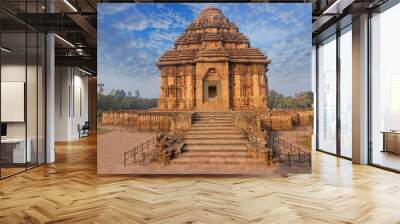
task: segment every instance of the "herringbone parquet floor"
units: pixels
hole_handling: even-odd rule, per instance
[[[313,154],[313,174],[292,175],[287,178],[272,176],[259,177],[235,176],[96,176],[96,139],[92,137],[74,143],[57,145],[57,162],[51,165],[43,166],[19,175],[0,181],[0,223],[153,223],[302,223],[368,223],[375,224],[400,223],[400,175],[367,166],[353,165],[348,161],[317,152]]]

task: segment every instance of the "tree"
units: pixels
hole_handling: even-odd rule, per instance
[[[115,95],[117,98],[122,99],[126,97],[126,94],[124,90],[116,90]]]
[[[302,92],[295,95],[295,103],[298,108],[311,108],[313,104],[313,92],[309,91],[305,91],[307,92]]]
[[[278,91],[272,90],[270,92],[269,90],[268,107],[272,109],[277,108],[286,108],[286,102],[287,100],[283,94],[276,92]]]
[[[287,109],[308,108],[312,108],[313,102],[313,92],[309,91],[298,93],[293,97],[291,96],[285,96],[282,94],[274,90],[270,90],[269,93],[268,103],[268,107],[272,109],[276,108]]]
[[[135,98],[138,99],[140,98],[140,93],[139,89],[136,89],[135,92]]]
[[[138,109],[143,110],[153,108],[157,106],[157,99],[151,98],[150,99],[144,98],[140,98],[140,94],[139,90],[135,91],[135,96],[132,96],[132,94],[129,90],[127,95],[125,90],[119,89],[114,89],[107,95],[98,93],[97,97],[98,103],[98,113],[100,117],[103,111],[122,110],[136,110]]]

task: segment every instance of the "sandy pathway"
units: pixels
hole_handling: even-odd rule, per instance
[[[97,165],[98,173],[114,173],[113,169],[117,167],[116,165],[119,164],[123,165],[124,156],[124,152],[125,152],[155,136],[159,133],[156,132],[138,131],[129,132],[131,131],[122,130],[118,127],[114,127],[109,126],[105,127],[106,129],[112,130],[103,134],[98,134],[97,139]]]

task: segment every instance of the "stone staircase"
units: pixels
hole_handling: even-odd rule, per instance
[[[180,165],[184,164],[194,166],[200,166],[204,165],[211,166],[217,166],[234,165],[235,167],[250,166],[266,166],[263,162],[248,156],[246,144],[248,143],[245,133],[240,129],[234,126],[233,116],[230,112],[225,113],[221,112],[200,112],[195,113],[193,123],[190,129],[186,133],[184,141],[185,144],[183,153],[177,159],[171,160],[172,164]]]

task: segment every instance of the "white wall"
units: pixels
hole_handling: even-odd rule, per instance
[[[64,141],[68,140],[69,125],[68,124],[69,110],[68,112],[69,104],[69,100],[68,89],[70,84],[69,69],[66,67],[56,67],[55,70],[55,114],[54,112],[55,118],[55,141]]]
[[[80,75],[75,75],[74,78],[74,107],[72,111],[72,115],[71,126],[73,127],[71,131],[72,136],[74,136],[78,137],[79,133],[77,128],[78,124],[83,125],[85,121],[88,121],[88,78]]]
[[[69,141],[79,138],[78,125],[83,125],[88,119],[88,78],[76,68],[68,67],[56,67],[56,80],[55,84],[56,88],[55,95],[55,141]]]
[[[25,66],[25,64],[17,63],[4,63],[1,67],[2,82],[22,82],[26,84],[26,108],[24,101],[22,108],[14,109],[2,106],[1,110],[13,113],[17,113],[17,111],[6,111],[9,110],[23,110],[19,112],[27,115],[26,120],[24,119],[20,122],[5,122],[7,125],[7,138],[25,138],[25,134],[29,140],[29,147],[31,148],[32,162],[36,162],[37,158],[39,163],[44,163],[44,158],[45,142],[44,138],[45,132],[44,128],[45,124],[44,115],[44,84],[43,79],[44,75],[40,66],[32,65]],[[2,98],[7,98],[7,95],[2,95]],[[2,92],[4,94],[3,89]]]
[[[36,77],[36,67],[32,66],[25,67],[25,65],[13,64],[4,64],[1,68],[1,75],[2,73],[1,82],[22,82],[27,83],[25,79],[26,71],[28,72],[27,102],[27,109],[28,131],[28,138],[29,136],[29,131],[31,127],[36,131],[36,124],[37,120],[36,109],[37,105],[36,92],[36,80],[31,77],[31,74],[34,74]],[[7,122],[7,131],[8,137],[25,137],[25,122]],[[2,108],[2,110],[6,110],[6,108]],[[31,112],[35,110],[35,113]],[[21,109],[24,110],[24,108]]]
[[[23,65],[13,64],[10,64],[6,65],[2,65],[1,68],[1,81],[12,81],[25,82],[26,69],[25,64]],[[25,122],[7,122],[7,137],[25,137]],[[0,109],[4,110],[7,108],[2,108]]]

